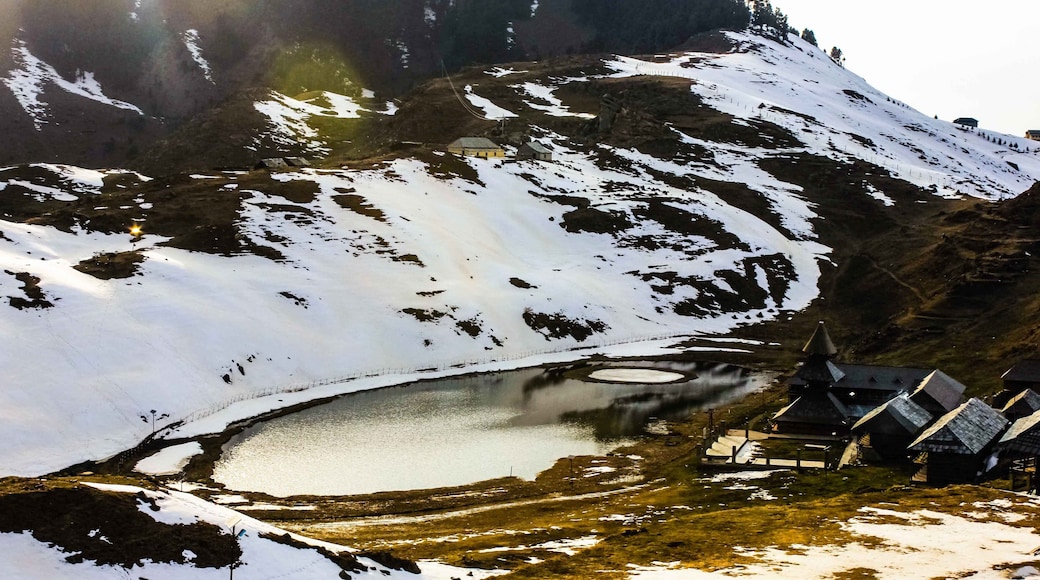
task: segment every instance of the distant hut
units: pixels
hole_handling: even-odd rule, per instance
[[[535,141],[531,141],[524,144],[519,147],[516,155],[517,159],[532,159],[542,161],[552,161],[552,151],[542,144]]]
[[[909,395],[912,400],[934,416],[940,416],[958,407],[964,400],[965,386],[939,370],[934,370],[924,378],[918,387]]]
[[[284,159],[287,165],[291,167],[310,167],[311,163],[306,159],[302,157],[285,157]]]
[[[261,169],[271,171],[287,169],[289,166],[284,158],[266,158],[259,161],[254,167],[256,169]]]
[[[866,459],[873,461],[906,459],[909,453],[907,449],[910,444],[927,426],[932,421],[933,415],[911,400],[906,392],[875,408],[854,424],[851,430],[859,445],[861,452]]]
[[[1031,389],[1027,389],[1013,397],[1001,408],[1001,412],[1009,421],[1014,422],[1021,418],[1031,415],[1040,409],[1040,395]]]
[[[481,137],[462,137],[448,145],[448,152],[458,155],[485,158],[500,158],[505,156],[504,150],[498,145],[489,139]]]
[[[969,117],[960,117],[953,120],[954,124],[966,127],[977,128],[979,123],[977,119]]]
[[[1028,140],[1040,141],[1040,130],[1027,130],[1025,136]]]
[[[779,433],[817,436],[842,437],[848,434],[850,425],[847,407],[830,390],[832,385],[844,377],[844,373],[829,360],[837,351],[822,320],[802,350],[807,356],[795,376],[803,386],[799,392],[790,394],[794,399],[791,403],[777,412],[771,419],[774,430]]]
[[[960,406],[944,415],[914,440],[910,445],[909,451],[920,454],[915,461],[922,467],[913,475],[912,481],[940,485],[971,482],[975,480],[990,467],[987,457],[1008,425],[1008,421],[995,410],[976,398],[972,398]]]

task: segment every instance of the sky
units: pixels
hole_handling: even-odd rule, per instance
[[[1035,33],[1040,22],[1040,0],[990,0],[985,2],[956,0],[774,0],[772,5],[788,15],[790,24],[799,30],[806,28],[813,30],[821,48],[840,47],[846,59],[845,66],[878,89],[928,115],[948,120],[964,116],[978,119],[982,128],[1020,136],[1028,129],[1040,129],[1040,77],[1036,68],[1040,61],[1040,37]]]

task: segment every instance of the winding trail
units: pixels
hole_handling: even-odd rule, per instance
[[[895,283],[911,292],[922,304],[925,302],[925,298],[921,292],[915,287],[902,280],[893,272],[878,263],[874,257],[868,254],[863,254],[864,257],[869,260],[872,265],[878,270],[882,272],[892,279]]]
[[[403,525],[443,520],[485,512],[522,506],[603,498],[647,489],[664,480],[655,480],[654,482],[600,492],[575,495],[556,494],[549,497],[483,505],[459,510],[412,516],[375,516],[325,523],[303,523],[296,525],[281,525],[287,529],[306,528],[310,530],[319,529],[329,531],[340,531],[373,526],[382,526]],[[664,486],[654,489],[658,491],[667,489],[671,486]]]

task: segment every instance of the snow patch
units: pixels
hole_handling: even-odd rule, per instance
[[[192,58],[202,71],[207,81],[214,83],[211,72],[211,68],[207,60],[203,57],[201,49],[199,45],[199,32],[195,29],[189,29],[182,34],[182,38]]]
[[[514,113],[496,105],[491,101],[472,92],[473,88],[472,85],[466,85],[465,90],[465,98],[474,106],[482,110],[486,119],[491,120],[497,120],[519,116]]]
[[[199,442],[190,442],[165,448],[156,453],[145,458],[138,462],[134,468],[136,472],[152,475],[169,475],[179,473],[195,455],[201,454],[203,450]]]
[[[32,119],[36,130],[41,130],[43,125],[48,123],[49,114],[49,105],[42,100],[44,91],[49,84],[76,95],[107,105],[143,114],[142,110],[133,104],[106,96],[91,71],[78,71],[75,81],[67,81],[53,67],[34,56],[28,49],[24,41],[17,39],[12,50],[13,61],[19,66],[9,71],[7,76],[0,79],[11,91],[22,108]]]

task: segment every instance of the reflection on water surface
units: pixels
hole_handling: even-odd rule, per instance
[[[686,373],[690,380],[667,384],[618,384],[583,381],[565,377],[562,371],[537,368],[432,381],[346,395],[335,401],[256,425],[231,440],[214,470],[214,480],[239,491],[260,491],[279,496],[305,494],[342,495],[451,486],[511,475],[532,479],[562,456],[602,454],[639,435],[651,419],[682,419],[697,410],[719,405],[764,386],[764,378],[736,366],[699,363],[636,364]]]

